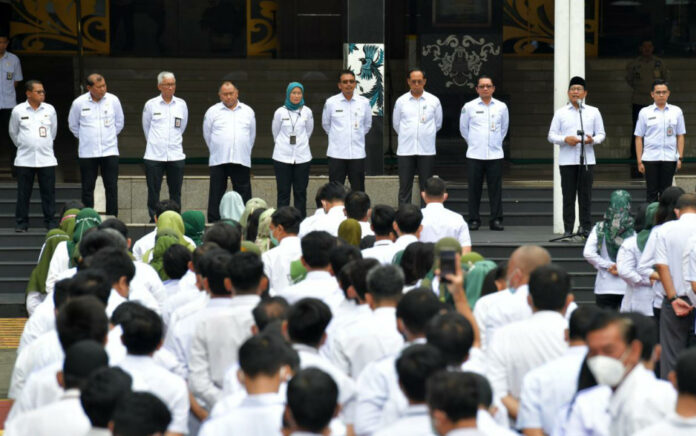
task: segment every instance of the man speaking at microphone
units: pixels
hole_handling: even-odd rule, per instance
[[[548,136],[549,143],[560,145],[559,162],[563,203],[564,236],[572,236],[575,219],[575,206],[576,194],[579,203],[580,225],[576,233],[586,238],[592,226],[591,215],[591,196],[593,180],[593,169],[596,162],[594,150],[594,145],[602,142],[606,136],[601,115],[597,108],[583,104],[587,94],[585,79],[575,76],[570,81],[568,92],[569,103],[556,111],[553,118]]]

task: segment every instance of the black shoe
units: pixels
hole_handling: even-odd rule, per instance
[[[504,228],[500,220],[495,220],[491,222],[489,226],[490,228],[490,230],[497,231],[502,231],[505,229]]]
[[[563,233],[563,237],[565,238],[569,238],[568,237],[572,236],[572,232],[570,231],[566,231]]]
[[[470,231],[474,231],[479,230],[480,226],[480,221],[471,221],[469,224],[469,229]]]
[[[28,232],[28,228],[24,227],[16,227],[15,230],[16,233],[24,233]]]

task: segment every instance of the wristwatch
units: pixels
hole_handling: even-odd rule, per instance
[[[670,303],[670,304],[677,300],[678,298],[678,296],[676,295],[668,300]]]

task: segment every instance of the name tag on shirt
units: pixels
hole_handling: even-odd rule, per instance
[[[160,116],[161,114],[160,112],[157,112],[153,113],[153,116]]]
[[[655,120],[656,118],[654,115],[653,117],[649,117],[648,120]]]
[[[13,78],[13,73],[11,72],[7,72],[6,79],[8,80],[12,80]]]
[[[476,114],[484,114],[484,111],[476,111]]]
[[[82,110],[83,112],[90,111],[90,108],[88,107],[84,108],[82,108]]]
[[[343,110],[341,109],[337,109],[334,111],[338,113],[339,112],[343,112]]]
[[[179,117],[175,117],[175,128],[181,128],[182,118]]]
[[[28,116],[24,116],[24,117],[19,118],[22,120],[28,120],[29,118]]]
[[[46,127],[41,126],[40,128],[39,126],[39,136],[43,138],[47,136],[47,131]]]

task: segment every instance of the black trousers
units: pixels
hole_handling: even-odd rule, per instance
[[[144,159],[145,173],[148,192],[147,205],[150,218],[154,220],[155,210],[156,206],[160,199],[160,192],[163,178],[166,173],[169,194],[169,198],[174,201],[181,207],[181,191],[183,182],[184,172],[185,160],[171,161],[157,161]]]
[[[118,216],[118,174],[119,166],[118,162],[119,156],[106,156],[108,157],[88,158],[78,158],[81,175],[82,201],[85,206],[92,208],[94,207],[94,191],[98,172],[101,171],[106,197],[106,215]]]
[[[273,160],[277,186],[277,208],[290,205],[291,188],[293,193],[294,203],[294,207],[299,210],[303,218],[306,216],[306,207],[307,189],[311,162],[296,164],[288,164]]]
[[[12,109],[0,109],[0,154],[9,156],[9,165],[12,177],[17,177],[16,169],[14,165],[14,161],[16,156],[16,146],[13,144],[9,135],[9,125]]]
[[[623,299],[623,295],[615,294],[603,294],[599,295],[595,294],[595,299],[597,307],[603,309],[607,309],[615,311],[619,310]]]
[[[579,205],[579,216],[580,226],[586,231],[590,231],[592,227],[591,210],[593,175],[593,171],[594,165],[588,165],[587,170],[584,165],[564,165],[560,167],[561,182],[563,201],[563,212],[564,230],[572,233],[575,220],[575,206],[576,194]]]
[[[432,177],[434,171],[435,155],[410,155],[408,156],[397,156],[399,180],[399,187],[398,200],[399,204],[410,204],[411,202],[413,179],[417,171],[419,178],[419,187],[420,191],[424,191],[425,183],[428,178]]]
[[[487,186],[490,205],[490,222],[497,220],[502,221],[503,217],[502,208],[502,181],[503,159],[487,160],[471,159],[467,157],[468,200],[469,222],[474,221],[480,222],[480,217],[479,210],[484,178],[485,177]]]
[[[227,189],[227,179],[229,178],[232,183],[233,190],[239,193],[245,204],[251,197],[252,193],[250,179],[250,169],[244,165],[228,163],[210,167],[210,178],[208,208],[208,222],[213,223],[220,220],[220,213],[219,208],[221,200]]]
[[[339,159],[329,157],[328,160],[329,182],[337,182],[344,185],[347,176],[351,186],[351,190],[356,191],[365,191],[365,158],[361,159]]]
[[[49,229],[57,227],[57,223],[55,217],[55,166],[37,168],[33,167],[16,167],[17,175],[17,200],[15,213],[16,221],[16,227],[25,229],[29,227],[29,218],[28,220],[30,201],[35,175],[38,179],[45,228]]]
[[[649,203],[657,201],[664,190],[672,185],[677,163],[669,161],[642,161],[645,168],[646,190],[646,201]]]

